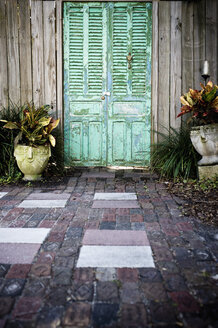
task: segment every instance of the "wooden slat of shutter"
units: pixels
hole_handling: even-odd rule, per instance
[[[89,21],[88,25],[89,31],[88,56],[88,93],[94,95],[101,94],[102,90],[102,82],[103,60],[102,52],[103,45],[102,47],[103,41],[103,35],[102,12],[102,8],[91,7],[89,10]]]
[[[128,53],[128,49],[127,24],[127,6],[123,7],[115,7],[113,14],[113,91],[114,95],[122,96],[127,94],[127,61],[126,57]]]
[[[132,91],[133,95],[145,95],[145,90],[146,60],[146,43],[147,41],[145,25],[146,27],[146,10],[145,6],[140,7],[133,7],[132,20],[132,52],[133,56],[132,71]]]
[[[84,84],[83,77],[83,9],[80,7],[74,8],[69,13],[69,36],[70,34],[69,43],[69,88],[70,94],[77,95],[83,95],[83,82]]]

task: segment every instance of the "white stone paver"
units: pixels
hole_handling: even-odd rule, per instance
[[[135,193],[95,193],[94,198],[94,200],[121,200],[137,200],[137,197]]]
[[[150,246],[82,246],[77,264],[77,267],[108,267],[121,268],[125,267],[134,268],[145,268],[149,267],[150,268],[155,267]]]
[[[47,193],[41,192],[43,193],[32,193],[25,199],[28,200],[68,200],[71,194],[69,193],[63,193],[59,194],[55,193]]]
[[[0,243],[20,243],[41,244],[49,233],[50,229],[46,228],[33,228],[35,229],[29,228],[0,228]]]
[[[0,198],[4,197],[8,192],[0,192]]]
[[[140,206],[137,200],[94,200],[92,206],[92,208],[105,208],[103,209],[110,208],[140,208]]]
[[[58,200],[25,200],[17,207],[22,208],[61,208],[65,207],[67,201],[66,199],[64,200],[60,199]]]

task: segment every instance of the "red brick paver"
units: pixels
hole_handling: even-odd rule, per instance
[[[101,173],[99,169],[94,171],[90,170],[91,174],[81,176],[82,172],[90,173],[85,169],[81,171],[75,169],[72,177],[66,177],[58,183],[32,183],[31,188],[23,185],[0,187],[0,191],[8,191],[7,196],[0,204],[0,227],[30,227],[51,228],[50,233],[42,244],[37,247],[29,263],[21,263],[26,251],[30,252],[32,247],[28,244],[26,250],[22,250],[19,245],[12,245],[11,257],[16,263],[5,263],[4,258],[0,262],[0,327],[51,327],[55,326],[72,327],[130,328],[165,327],[215,327],[217,323],[217,304],[218,290],[216,286],[217,269],[216,262],[218,255],[216,247],[218,229],[181,213],[182,201],[169,194],[164,183],[159,183],[149,172],[119,171],[112,175]],[[151,246],[155,264],[154,268],[76,268],[84,235],[91,232],[95,244],[99,233],[103,237],[101,243],[121,243],[125,240],[121,236],[134,236],[131,242],[138,243],[147,240]],[[135,208],[92,208],[94,192],[136,192],[140,207]],[[23,209],[15,207],[31,193],[45,193],[56,194],[70,194],[66,208],[54,209]],[[4,246],[0,254],[9,255]],[[120,238],[114,238],[115,234],[121,232]],[[142,235],[147,238],[140,239]]]

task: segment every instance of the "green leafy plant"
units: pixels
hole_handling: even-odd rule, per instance
[[[199,187],[200,187],[202,191],[208,192],[212,190],[217,190],[218,188],[218,176],[213,177],[215,178],[200,180],[197,185],[197,182],[196,185],[196,190],[198,186]]]
[[[56,140],[56,145],[51,154],[51,157],[49,162],[45,170],[46,175],[48,176],[52,176],[56,175],[57,176],[61,176],[65,175],[65,170],[64,155],[64,139],[60,129],[55,129],[57,130],[54,130],[53,134]]]
[[[9,120],[1,119],[1,122],[7,123],[3,127],[7,129],[14,130],[19,130],[19,132],[15,139],[15,145],[18,143],[24,144],[30,146],[36,147],[38,145],[50,144],[53,146],[55,146],[56,141],[54,137],[51,133],[53,129],[57,127],[59,123],[59,119],[53,119],[48,113],[50,106],[48,105],[42,106],[37,109],[33,103],[29,103],[20,107],[19,114],[15,121]]]
[[[218,86],[209,81],[206,86],[200,84],[202,88],[201,90],[197,90],[189,89],[189,92],[184,94],[180,98],[182,104],[181,111],[177,117],[179,117],[190,112],[192,115],[188,120],[188,122],[192,121],[196,125],[201,125],[214,123],[218,123]]]
[[[13,180],[19,180],[21,175],[17,166],[16,161],[13,155],[14,151],[14,140],[16,136],[17,132],[14,130],[7,130],[3,128],[3,124],[0,124],[0,177],[1,175],[0,183],[9,183]],[[20,107],[10,102],[8,107],[3,107],[0,111],[0,119],[5,120],[11,121],[15,121],[19,119],[20,111]]]
[[[166,133],[156,132],[160,137],[160,141],[155,144],[151,145],[151,164],[152,168],[160,173],[161,177],[171,178],[175,179],[177,178],[181,178],[185,180],[192,177],[192,178],[197,176],[197,162],[200,157],[193,147],[190,138],[190,128],[186,125],[182,125],[179,130],[173,129],[175,128],[166,129]]]

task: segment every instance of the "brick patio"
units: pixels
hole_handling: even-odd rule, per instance
[[[121,327],[130,328],[149,327],[186,327],[190,328],[217,327],[218,287],[217,257],[218,229],[202,223],[194,218],[184,217],[181,212],[182,202],[168,194],[165,186],[149,173],[132,170],[107,171],[103,170],[75,170],[74,175],[57,184],[37,184],[30,187],[24,185],[0,187],[0,229],[26,228],[30,229],[34,244],[34,230],[44,228],[51,229],[31,263],[20,262],[20,256],[8,262],[0,264],[0,327],[50,328],[73,327]],[[82,247],[103,247],[103,251],[114,246],[120,257],[123,251],[124,257],[118,260],[117,267],[101,267],[101,262],[95,267],[77,266]],[[136,247],[144,261],[146,257],[145,247],[151,248],[154,267],[143,264],[133,268],[126,252],[124,247]],[[137,194],[137,200],[129,200],[123,193]],[[119,193],[118,198],[108,195],[105,201],[102,193]],[[125,262],[127,267],[119,266],[120,260]],[[5,245],[0,239],[0,247],[4,250]],[[98,199],[94,201],[94,194],[99,194]]]

